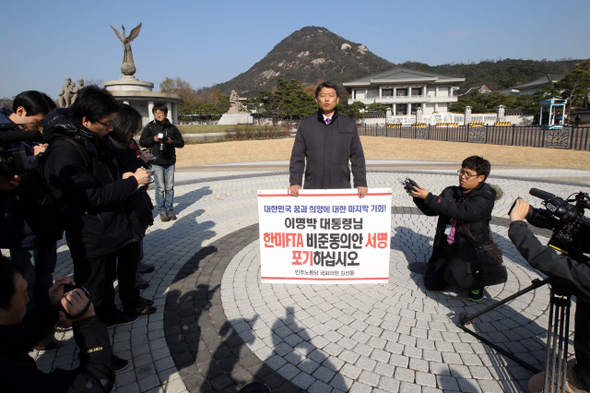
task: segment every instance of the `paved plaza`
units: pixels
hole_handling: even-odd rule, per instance
[[[508,209],[518,195],[539,207],[541,202],[527,193],[532,186],[563,197],[580,191],[589,192],[590,171],[494,165],[488,182],[502,188],[503,195],[494,208],[492,226],[494,238],[503,250],[509,275],[507,283],[486,289],[484,301],[476,305],[466,300],[466,291],[433,292],[425,290],[422,275],[409,269],[410,265],[428,260],[437,218],[422,216],[398,181],[407,176],[436,194],[456,182],[459,163],[388,161],[368,161],[368,188],[393,188],[389,284],[323,285],[261,284],[257,200],[257,191],[288,188],[288,162],[266,162],[177,168],[175,194],[176,221],[162,222],[157,219],[144,240],[145,262],[156,266],[155,272],[144,275],[151,285],[141,294],[155,300],[158,311],[131,324],[110,328],[115,355],[132,360],[129,368],[117,374],[115,392],[235,392],[252,380],[262,380],[276,392],[524,392],[532,372],[493,350],[456,326],[460,312],[471,314],[530,285],[532,280],[542,276],[525,262],[508,239]],[[550,289],[544,285],[478,318],[470,327],[538,369],[543,369]],[[36,353],[39,368],[47,371],[53,367],[73,368],[78,364],[72,332],[55,335],[62,340],[58,350]],[[64,241],[59,243],[56,277],[72,274],[72,263]],[[535,230],[543,243],[547,242],[550,231]]]

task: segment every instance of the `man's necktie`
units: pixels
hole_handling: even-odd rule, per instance
[[[331,122],[331,118],[326,118],[325,121],[328,126]]]

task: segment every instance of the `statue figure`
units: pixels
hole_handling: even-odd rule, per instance
[[[231,106],[229,111],[227,112],[229,113],[242,112],[243,110],[243,105],[239,100],[239,96],[235,90],[232,90],[230,94],[230,98],[229,99]]]
[[[77,96],[78,91],[84,87],[84,80],[82,79],[78,79],[78,86],[74,85],[74,86],[72,90],[71,104],[73,104]]]
[[[124,75],[132,76],[136,72],[136,68],[134,62],[130,43],[138,36],[142,25],[142,22],[138,26],[133,29],[127,37],[125,35],[125,29],[122,24],[122,35],[111,24],[111,27],[114,31],[117,36],[123,44],[124,52],[123,62],[121,66],[121,70]]]
[[[66,78],[66,84],[63,85],[59,94],[58,102],[59,106],[63,108],[68,107],[71,105],[72,101],[72,96],[73,90],[75,86],[75,83],[73,83],[70,77]]]

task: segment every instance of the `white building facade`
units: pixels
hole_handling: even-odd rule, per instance
[[[464,82],[465,78],[456,78],[400,68],[396,68],[389,71],[348,82],[342,83],[350,95],[349,104],[359,101],[367,105],[378,103],[390,106],[393,115],[413,115],[420,114],[429,115],[435,113],[447,113],[450,105],[458,100],[456,93],[459,84]]]

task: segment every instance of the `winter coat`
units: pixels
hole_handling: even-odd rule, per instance
[[[0,221],[0,248],[17,249],[29,249],[46,242],[36,236],[24,219],[22,211],[22,206],[18,198],[18,189],[8,191],[4,191],[4,199],[2,205],[2,217]],[[39,132],[39,139],[35,142],[25,141],[13,144],[10,148],[16,148],[23,147],[25,151],[29,163],[34,162],[36,158],[34,154],[34,143],[42,143],[42,137]],[[13,112],[6,108],[0,108],[0,124],[14,124],[9,117]],[[11,132],[10,130],[3,132]]]
[[[433,246],[433,251],[429,263],[435,261],[439,255],[443,242],[446,241],[445,229],[452,219],[457,220],[455,241],[462,259],[473,264],[477,263],[477,258],[474,245],[470,239],[465,233],[462,224],[466,224],[478,244],[489,244],[491,230],[489,225],[495,201],[496,191],[483,181],[479,186],[467,193],[457,186],[446,187],[439,196],[429,193],[426,199],[414,198],[414,202],[423,213],[429,216],[439,216]]]
[[[306,189],[339,189],[350,188],[350,173],[349,160],[352,168],[354,187],[367,187],[365,160],[361,143],[355,121],[349,117],[341,115],[335,112],[329,125],[325,124],[322,114],[319,110],[318,113],[302,120],[297,131],[290,161],[290,185],[299,185]],[[305,170],[305,181],[303,184],[303,176]]]
[[[101,139],[91,132],[71,125],[64,127],[57,127],[53,132],[53,138],[71,138],[82,145],[88,154],[86,160],[72,144],[64,144],[56,147],[48,157],[44,174],[57,197],[64,201],[67,207],[64,219],[66,220],[66,237],[72,253],[84,252],[87,258],[99,257],[113,253],[122,247],[137,241],[141,238],[142,234],[133,229],[124,205],[139,186],[134,176],[120,180],[122,172],[117,168],[116,159],[107,144],[111,142],[107,138]],[[85,162],[90,157],[89,165]]]
[[[541,271],[550,277],[554,284],[567,290],[571,293],[590,302],[590,263],[587,261],[578,261],[564,255],[560,255],[553,249],[544,245],[537,239],[524,221],[515,221],[510,224],[508,235],[520,253],[529,263],[533,267]]]
[[[184,142],[181,132],[166,118],[162,124],[155,120],[152,121],[145,126],[140,139],[140,145],[150,149],[150,151],[156,158],[152,164],[162,166],[174,165],[176,162],[176,158],[175,149],[184,147]],[[160,133],[164,134],[164,136],[172,139],[174,143],[170,144],[163,143],[164,150],[160,152],[160,142],[155,142],[154,137]]]
[[[79,392],[98,393],[109,392],[112,388],[115,376],[111,364],[111,354],[110,339],[106,326],[95,316],[83,320],[74,324],[74,338],[82,353],[79,367],[73,370],[55,369],[49,373],[45,373],[38,369],[35,361],[28,353],[51,329],[57,319],[57,313],[48,306],[41,318],[33,323],[29,323],[13,326],[0,326],[0,381],[2,381],[2,391],[25,393],[50,392],[66,392],[70,393]]]

